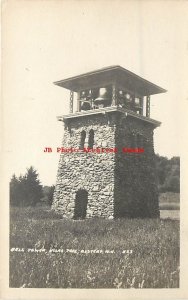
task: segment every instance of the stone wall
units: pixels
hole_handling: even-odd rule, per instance
[[[159,213],[158,201],[153,144],[153,125],[132,117],[126,117],[117,111],[109,114],[102,114],[75,118],[65,122],[65,131],[62,146],[65,148],[78,148],[80,143],[80,138],[82,130],[86,131],[85,147],[88,147],[88,138],[90,129],[94,129],[94,147],[105,148],[118,148],[117,153],[65,153],[61,154],[58,168],[57,181],[52,208],[61,212],[64,217],[73,218],[74,216],[76,193],[82,189],[88,191],[88,201],[86,218],[97,216],[106,218],[119,217],[157,217]],[[144,148],[145,153],[123,153],[122,147],[132,147],[132,141],[138,134],[142,137],[141,141],[143,145],[135,145]]]
[[[123,151],[118,151],[115,158],[115,167],[114,210],[114,217],[159,217],[159,211],[158,194],[155,161],[155,157],[153,143],[153,133],[154,127],[150,124],[138,119],[130,117],[120,119],[117,123],[115,139],[116,141],[116,146],[121,150],[123,147],[132,148],[132,140],[134,140],[134,147],[143,148],[145,152],[141,153],[123,153]],[[139,135],[139,141],[137,138]]]
[[[62,153],[59,162],[57,180],[52,208],[61,212],[64,217],[74,217],[74,212],[76,193],[78,190],[83,189],[88,192],[88,198],[87,213],[86,217],[91,217],[95,216],[108,218],[113,217],[114,209],[114,177],[115,157],[114,153],[79,153],[74,152],[72,153]],[[102,147],[115,148],[115,124],[108,125],[108,120],[102,115],[98,116],[84,117],[72,120],[68,125],[66,123],[66,128],[62,145],[65,148],[79,148],[81,131],[86,130],[86,138],[85,147],[87,147],[88,138],[90,129],[93,129],[95,134],[94,139],[94,147]]]

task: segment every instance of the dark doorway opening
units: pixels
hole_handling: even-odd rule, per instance
[[[86,190],[82,189],[81,189],[77,191],[75,201],[74,218],[75,219],[85,219],[87,210],[88,196],[88,192]]]

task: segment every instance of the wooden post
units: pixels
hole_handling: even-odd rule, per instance
[[[72,91],[70,91],[70,101],[69,112],[72,113],[73,113],[73,106],[74,92]]]
[[[140,102],[141,110],[141,114],[142,116],[144,112],[143,111],[143,105],[144,105],[143,101],[143,97],[140,97]]]
[[[80,103],[81,105],[80,98],[80,92],[77,92],[77,112],[80,112],[81,108],[80,110],[81,106]]]
[[[112,86],[112,102],[111,106],[116,106],[117,104],[117,99],[116,90],[116,86],[114,83]]]
[[[146,117],[150,117],[150,96],[147,96],[146,101]]]

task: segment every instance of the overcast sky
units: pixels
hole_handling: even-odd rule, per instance
[[[181,122],[181,105],[185,99],[186,92],[185,83],[185,66],[187,37],[186,32],[186,18],[185,14],[187,7],[183,1],[63,1],[20,1],[3,2],[3,31],[2,35],[3,47],[3,114],[4,152],[7,163],[6,168],[9,175],[25,173],[27,167],[33,166],[38,170],[42,184],[47,185],[55,184],[59,156],[56,152],[50,153],[44,153],[43,148],[48,147],[55,149],[60,146],[63,135],[63,128],[62,123],[57,121],[56,116],[68,113],[69,95],[68,91],[53,84],[55,81],[108,66],[117,64],[158,85],[167,90],[166,94],[160,94],[151,97],[151,117],[162,122],[161,127],[155,130],[155,152],[168,157],[180,155],[181,132],[179,127]]]

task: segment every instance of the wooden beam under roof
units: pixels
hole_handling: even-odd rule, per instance
[[[137,92],[143,96],[147,96],[166,92],[166,90],[135,74],[118,65],[112,66],[89,72],[76,76],[62,80],[54,82],[54,84],[76,92],[86,89],[90,89],[91,88],[104,86],[110,84],[114,84],[119,83],[129,90],[133,92]]]

